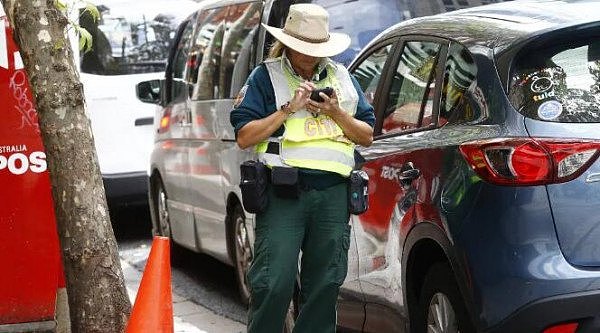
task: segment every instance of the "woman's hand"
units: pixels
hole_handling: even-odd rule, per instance
[[[284,109],[288,110],[279,110],[264,118],[253,120],[242,127],[238,132],[236,140],[240,148],[244,149],[254,145],[265,140],[273,134],[285,121],[290,114],[306,107],[312,90],[315,89],[315,85],[311,82],[306,81],[299,86],[294,93],[294,97],[289,101],[289,105]]]
[[[310,95],[312,91],[316,88],[315,84],[309,81],[304,81],[306,82],[301,83],[294,93],[292,100],[290,102],[289,107],[293,113],[306,107],[308,102],[310,101]]]
[[[360,145],[367,147],[371,145],[373,137],[373,129],[366,123],[355,118],[351,115],[342,110],[339,104],[335,89],[331,97],[330,97],[323,93],[319,95],[325,100],[320,103],[309,99],[306,109],[316,115],[321,114],[328,116],[335,121],[337,125],[341,128],[345,136],[353,142]]]
[[[339,113],[343,113],[343,110],[340,108],[337,96],[335,90],[334,90],[331,97],[327,96],[327,95],[321,92],[320,95],[324,101],[322,102],[317,102],[309,99],[308,103],[307,110],[315,115],[323,114],[332,118],[335,118]]]

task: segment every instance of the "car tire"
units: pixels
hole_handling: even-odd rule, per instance
[[[419,301],[417,317],[412,319],[417,321],[415,326],[418,332],[465,333],[474,333],[475,331],[469,319],[468,313],[453,274],[450,267],[447,263],[435,263],[429,270],[424,279]]]
[[[252,249],[246,225],[246,221],[244,211],[240,205],[235,205],[231,218],[233,235],[232,239],[234,247],[234,265],[240,298],[242,302],[246,305],[248,304],[250,296],[250,290],[247,275],[253,256]]]
[[[170,242],[170,258],[171,264],[175,266],[179,264],[179,260],[181,257],[182,248],[173,241],[171,229],[171,223],[167,203],[168,197],[161,180],[157,179],[155,186],[153,207],[157,221],[157,231],[160,236],[168,237]]]

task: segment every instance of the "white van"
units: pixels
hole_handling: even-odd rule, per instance
[[[164,71],[171,41],[180,22],[198,8],[198,3],[191,0],[146,0],[142,3],[130,0],[92,0],[100,13],[99,20],[94,20],[90,14],[82,9],[78,14],[80,25],[91,33],[92,39],[91,51],[78,51],[77,38],[73,38],[75,59],[79,66],[101,172],[110,208],[133,205],[147,205],[148,171],[149,159],[153,144],[153,118],[156,107],[141,102],[134,97],[135,85],[140,81],[164,77]]]

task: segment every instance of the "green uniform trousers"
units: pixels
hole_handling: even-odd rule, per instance
[[[254,256],[248,275],[251,292],[249,312],[248,333],[282,333],[285,316],[293,295],[297,275],[299,254],[302,249],[300,284],[299,313],[294,329],[295,333],[334,333],[336,329],[336,305],[339,289],[346,276],[348,263],[347,255],[350,242],[350,230],[347,200],[347,183],[341,183],[322,190],[301,191],[299,199],[284,199],[275,196],[269,187],[269,205],[266,211],[256,216]]]

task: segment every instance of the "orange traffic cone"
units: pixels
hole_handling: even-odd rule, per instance
[[[170,333],[174,332],[171,284],[171,273],[169,247],[170,246],[168,237],[155,236],[138,291],[131,315],[126,329],[126,333]]]

